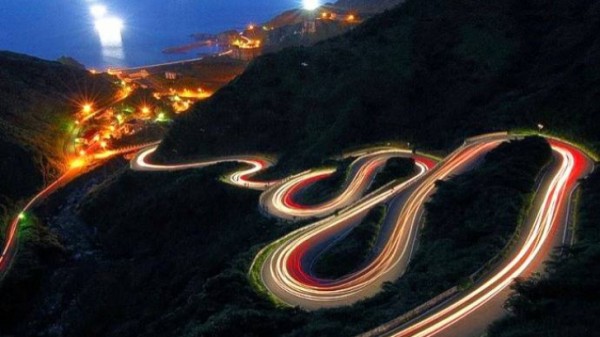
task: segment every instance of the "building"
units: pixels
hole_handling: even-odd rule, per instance
[[[136,79],[142,79],[147,77],[151,74],[145,69],[140,70],[140,71],[129,74],[128,77],[135,80]]]
[[[165,78],[168,80],[176,80],[177,78],[177,73],[168,71],[166,72],[165,73]]]
[[[233,58],[245,61],[249,61],[261,55],[263,49],[259,47],[255,48],[241,48],[238,46],[234,46],[232,49],[232,53],[231,55]]]
[[[317,30],[316,28],[316,24],[315,20],[308,20],[303,22],[302,34],[306,35],[307,34],[315,34]]]

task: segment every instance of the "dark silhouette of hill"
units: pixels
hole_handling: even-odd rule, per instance
[[[402,6],[383,13],[345,35],[308,48],[292,48],[256,59],[246,72],[206,102],[197,105],[192,113],[177,121],[160,148],[159,159],[171,162],[182,158],[264,151],[280,154],[284,168],[309,167],[352,145],[400,139],[422,148],[453,149],[465,136],[509,128],[535,128],[539,122],[549,131],[600,149],[598,111],[600,100],[600,1],[582,0],[549,4],[544,1],[521,0],[475,1],[409,0]],[[351,307],[311,312],[277,308],[253,290],[246,276],[250,262],[261,247],[295,227],[262,216],[256,206],[257,193],[222,184],[215,179],[232,165],[185,172],[152,174],[122,171],[101,185],[84,189],[87,193],[75,218],[93,234],[88,239],[94,248],[88,255],[66,254],[66,261],[34,264],[36,276],[20,282],[29,270],[16,267],[12,283],[3,283],[0,293],[11,295],[0,305],[0,328],[16,335],[111,336],[324,336],[354,335],[388,320],[434,296],[480,266],[488,257],[490,241],[500,244],[509,236],[523,202],[534,186],[534,179],[549,149],[542,139],[525,140],[498,147],[479,168],[443,183],[428,207],[429,214],[418,252],[407,276],[387,286],[380,295]],[[583,194],[587,223],[597,225],[597,207],[590,200],[598,195],[588,191]],[[585,266],[593,270],[597,249],[595,242]],[[565,269],[573,278],[585,267]],[[459,218],[447,235],[448,218]],[[439,240],[453,239],[457,245],[439,245]],[[586,189],[598,190],[596,183],[588,183]],[[492,182],[497,189],[481,189]],[[70,198],[67,192],[54,203]]]
[[[403,2],[405,0],[380,0],[376,1],[368,0],[339,0],[333,4],[334,6],[351,10],[356,10],[361,12],[370,13],[377,13],[382,11],[386,9],[389,9]]]
[[[0,179],[4,187],[0,190],[0,194],[11,199],[30,195],[45,181],[51,180],[64,165],[64,141],[73,122],[73,113],[78,109],[85,99],[101,102],[112,97],[114,89],[110,81],[102,76],[93,76],[84,69],[10,52],[0,51],[0,134],[2,171],[0,175],[4,177],[11,176],[11,179]],[[9,147],[14,150],[5,151]]]
[[[469,0],[458,2],[427,0],[412,1],[378,16],[344,35],[307,48],[291,48],[275,54],[269,54],[255,60],[242,75],[207,101],[198,104],[191,113],[176,122],[159,149],[159,158],[166,161],[189,157],[261,151],[281,154],[283,162],[294,161],[307,165],[351,145],[395,139],[407,140],[420,147],[449,149],[457,145],[464,137],[484,132],[517,128],[534,128],[541,122],[547,131],[585,142],[597,150],[600,146],[600,123],[598,119],[600,68],[600,46],[597,33],[599,12],[598,1],[570,1],[548,6],[547,2],[506,0],[496,1]]]

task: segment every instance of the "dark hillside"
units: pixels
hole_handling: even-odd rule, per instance
[[[112,99],[115,89],[109,79],[101,75],[94,76],[82,69],[15,53],[0,51],[0,135],[5,138],[32,152],[38,166],[54,171],[62,166],[63,142],[73,120],[72,115],[85,100],[95,100],[99,105]]]
[[[420,147],[453,148],[463,137],[489,131],[523,127],[532,128],[541,122],[546,130],[578,140],[583,139],[596,149],[600,149],[600,123],[597,118],[600,95],[600,2],[584,0],[554,3],[551,7],[547,2],[529,0],[467,1],[411,0],[401,6],[375,17],[347,34],[312,47],[287,49],[279,53],[266,55],[256,60],[243,75],[205,102],[197,105],[193,112],[176,122],[160,148],[159,157],[165,161],[192,156],[263,151],[282,154],[284,162],[294,160],[304,166],[350,145],[392,139],[406,140]]]
[[[376,13],[393,7],[403,2],[405,0],[380,0],[376,1],[368,0],[339,0],[333,4],[335,6],[353,10],[357,10],[361,12],[372,13]]]
[[[520,282],[514,287],[516,294],[508,303],[513,315],[492,325],[489,337],[538,336],[596,336],[600,328],[598,318],[600,314],[600,295],[597,290],[600,279],[600,226],[600,171],[596,170],[582,185],[581,205],[578,215],[578,242],[547,265],[548,276]]]
[[[6,289],[21,289],[19,300],[5,301],[0,306],[0,334],[51,336],[352,336],[389,320],[435,296],[476,270],[508,241],[548,150],[546,143],[536,138],[502,145],[473,170],[439,184],[439,190],[428,205],[428,219],[409,271],[402,279],[386,285],[379,295],[350,307],[312,312],[278,308],[254,291],[247,277],[249,265],[259,248],[297,227],[262,216],[257,207],[258,193],[221,184],[216,177],[232,169],[232,165],[171,173],[120,172],[104,183],[92,181],[76,213],[72,203],[70,217],[82,232],[89,232],[90,249],[61,249],[60,244],[43,246],[34,257],[59,255],[34,271],[36,282],[24,286],[20,278],[29,271],[20,268]],[[420,148],[453,149],[465,136],[514,127],[533,127],[542,122],[547,130],[583,141],[600,150],[600,36],[600,0],[577,0],[553,3],[528,0],[409,0],[401,7],[385,12],[345,35],[309,48],[295,48],[258,58],[242,76],[176,123],[160,148],[160,159],[176,161],[180,158],[263,151],[282,155],[282,165],[310,167],[353,145],[397,139],[411,142]],[[0,122],[8,141],[34,155],[45,152],[27,142],[41,130],[53,130],[45,120],[33,118],[35,110],[45,112],[42,116],[63,116],[57,105],[43,105],[43,101],[65,100],[62,90],[82,71],[7,54],[0,65]],[[592,210],[600,184],[589,184],[583,198],[587,200],[588,224],[596,223]],[[582,264],[572,267],[593,277],[599,251],[594,247]],[[55,242],[44,226],[36,226],[28,242]],[[61,219],[50,215],[39,220],[51,228],[61,225]],[[6,120],[25,129],[14,132],[4,128]],[[582,322],[590,322],[596,316],[591,305]],[[66,81],[49,81],[47,75],[57,78],[65,75]],[[597,281],[580,289],[594,291]],[[558,275],[577,275],[573,268]],[[572,308],[585,308],[581,302],[573,302]],[[19,106],[27,101],[27,114]],[[558,301],[550,309],[562,307]]]
[[[8,213],[14,203],[22,198],[29,197],[44,184],[54,178],[64,163],[63,152],[64,142],[73,120],[72,116],[84,99],[93,99],[100,103],[113,97],[114,89],[109,79],[102,76],[94,76],[85,70],[20,54],[0,51],[0,204],[3,212],[0,216],[13,216]]]

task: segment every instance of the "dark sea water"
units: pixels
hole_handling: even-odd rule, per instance
[[[71,56],[89,67],[104,68],[111,66],[135,66],[196,57],[198,50],[187,54],[167,55],[161,52],[164,48],[193,42],[189,34],[200,32],[205,33],[215,33],[232,28],[240,29],[251,23],[261,23],[287,9],[301,7],[301,0],[99,0],[0,0],[0,50],[8,50],[53,60],[63,55]],[[98,18],[120,19],[123,24],[119,40],[109,29],[102,41],[95,24]],[[91,12],[92,6],[100,6],[106,8],[106,12],[95,17]]]

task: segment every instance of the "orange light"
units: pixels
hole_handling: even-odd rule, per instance
[[[84,150],[80,150],[79,153],[79,155],[83,157],[84,155],[85,157],[86,153]]]
[[[106,141],[102,141],[100,144],[102,148],[106,148],[108,144],[107,143]]]
[[[85,113],[90,113],[92,110],[92,105],[88,103],[83,105],[82,110]]]
[[[148,114],[150,113],[150,109],[148,107],[144,106],[143,108],[142,106],[142,110],[141,108],[143,114]]]
[[[355,20],[355,16],[353,15],[348,15],[347,20],[349,21],[353,21]]]
[[[116,151],[111,150],[107,150],[102,152],[94,154],[93,157],[95,159],[106,159],[111,157],[114,155],[118,154],[118,152]]]
[[[80,168],[86,165],[86,160],[82,158],[72,159],[69,165],[71,169]]]

